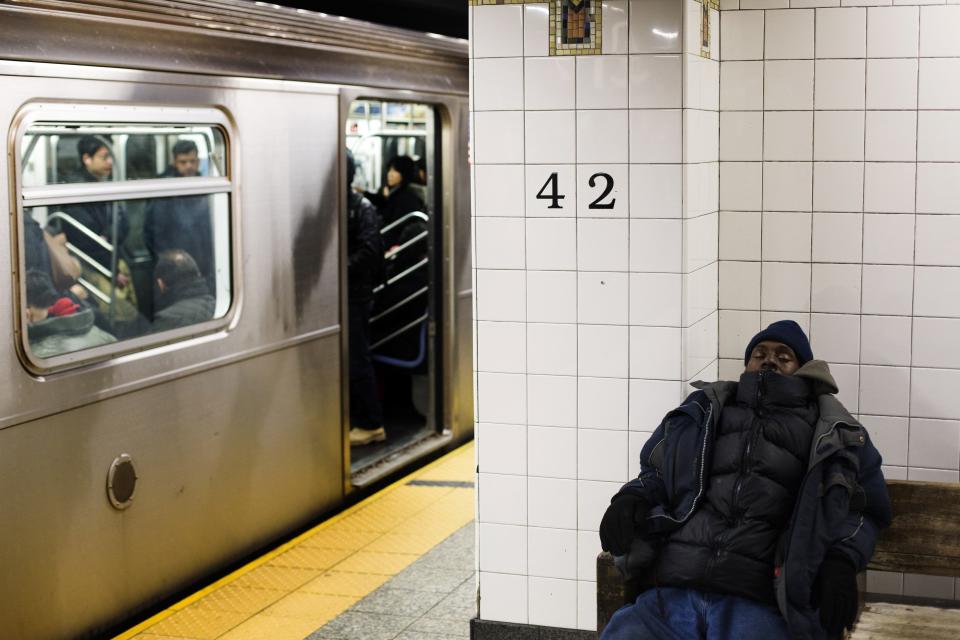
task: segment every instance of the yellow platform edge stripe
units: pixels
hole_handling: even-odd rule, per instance
[[[448,460],[462,454],[475,444],[472,440],[384,488],[281,545],[269,551],[202,589],[186,597],[144,621],[113,638],[113,640],[129,640],[182,609],[200,600],[207,595],[239,578],[285,552],[319,531],[344,519],[375,501],[388,495],[407,483]]]

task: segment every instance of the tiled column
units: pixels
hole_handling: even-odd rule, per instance
[[[701,5],[681,0],[610,0],[602,3],[601,25],[579,49],[557,40],[562,25],[548,3],[476,3],[471,9],[477,401],[480,618],[484,620],[589,630],[595,629],[595,558],[599,551],[598,524],[609,499],[628,478],[637,475],[639,449],[665,413],[682,399],[687,378],[714,376],[716,363],[717,97],[718,66],[701,43]]]

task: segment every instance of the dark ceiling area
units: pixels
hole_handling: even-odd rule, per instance
[[[364,20],[380,24],[394,26],[419,31],[436,33],[466,39],[468,34],[468,0],[316,0],[312,1],[298,0],[272,0],[281,5]]]

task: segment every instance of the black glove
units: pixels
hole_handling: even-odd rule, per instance
[[[811,605],[815,608],[820,607],[820,623],[830,637],[839,637],[844,628],[850,629],[855,621],[858,605],[857,569],[851,560],[840,552],[829,552],[822,563],[814,586]]]
[[[634,495],[628,494],[621,494],[613,499],[612,503],[607,509],[601,521],[599,530],[602,548],[616,556],[623,556],[629,552],[634,538],[644,530],[644,520],[647,514],[649,507],[646,501]]]

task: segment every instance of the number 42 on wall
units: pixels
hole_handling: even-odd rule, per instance
[[[617,198],[610,195],[614,188],[614,179],[610,174],[603,172],[593,173],[589,178],[588,183],[591,188],[599,189],[600,193],[593,201],[588,204],[588,208],[594,210],[614,210]],[[564,200],[567,196],[559,192],[558,179],[558,173],[552,172],[537,194],[535,199],[551,201],[547,209],[563,209],[560,201]]]

